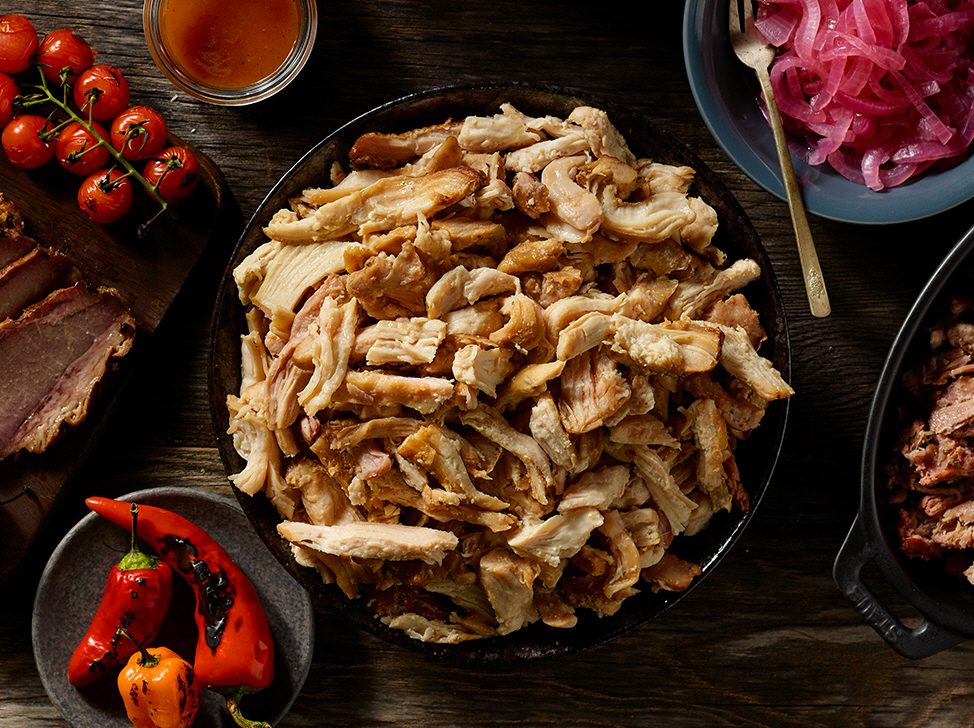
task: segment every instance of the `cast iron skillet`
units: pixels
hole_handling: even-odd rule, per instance
[[[488,83],[432,90],[412,95],[378,108],[346,124],[306,154],[271,191],[244,231],[227,269],[211,325],[210,398],[220,452],[228,473],[237,473],[244,465],[227,434],[226,394],[240,392],[240,336],[246,332],[244,314],[231,273],[242,259],[266,240],[261,230],[271,216],[304,188],[327,182],[332,161],[341,161],[347,171],[347,153],[358,135],[368,131],[396,132],[472,114],[494,115],[505,100],[529,115],[567,115],[576,106],[586,104],[604,109],[638,156],[693,167],[697,172],[693,190],[716,209],[721,223],[714,243],[734,258],[751,257],[761,265],[762,277],[744,290],[769,334],[761,350],[787,379],[790,375],[790,344],[779,290],[766,254],[750,221],[730,192],[694,154],[646,120],[606,102],[581,95],[575,91],[536,86]],[[357,601],[350,601],[333,585],[324,585],[316,572],[296,565],[287,543],[275,531],[280,516],[262,494],[253,498],[237,492],[242,507],[269,548],[320,604],[330,606],[359,627],[389,641],[434,656],[494,662],[566,655],[601,644],[660,615],[689,592],[653,594],[649,589],[627,600],[616,615],[600,619],[586,610],[580,611],[577,627],[559,631],[539,623],[507,636],[452,645],[424,644],[385,626]],[[702,534],[678,540],[673,552],[702,566],[702,574],[690,588],[696,587],[733,545],[755,512],[772,475],[784,435],[788,406],[787,400],[771,404],[759,429],[737,449],[738,464],[752,504],[749,513],[721,513]]]
[[[863,449],[860,510],[834,562],[833,575],[835,582],[869,624],[898,653],[912,659],[927,657],[974,637],[974,589],[957,578],[945,575],[937,564],[909,558],[902,554],[896,532],[896,512],[886,504],[888,494],[885,470],[904,422],[898,415],[898,405],[908,400],[901,382],[904,371],[930,355],[926,329],[943,314],[943,307],[950,295],[974,284],[974,231],[973,227],[952,249],[930,279],[910,311],[895,339],[877,385],[868,420]],[[862,570],[869,562],[878,566],[884,577],[924,617],[920,625],[911,629],[892,613],[862,579]]]

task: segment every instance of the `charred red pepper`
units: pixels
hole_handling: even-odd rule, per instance
[[[137,533],[193,588],[196,598],[196,621],[199,633],[194,662],[195,674],[202,683],[226,695],[228,707],[236,722],[242,726],[262,726],[268,724],[248,720],[239,713],[239,701],[244,695],[267,687],[273,679],[274,663],[274,645],[267,620],[254,587],[223,547],[203,530],[184,517],[162,508],[142,505]],[[128,504],[103,497],[92,497],[85,500],[90,509],[116,524],[123,521]]]
[[[137,540],[138,505],[121,504],[131,522],[131,549],[110,571],[101,602],[85,636],[75,650],[69,663],[68,677],[71,684],[79,687],[90,683],[119,667],[137,650],[131,641],[121,639],[116,632],[119,627],[127,629],[142,643],[150,644],[157,634],[169,607],[172,594],[172,570],[168,564],[139,550]]]

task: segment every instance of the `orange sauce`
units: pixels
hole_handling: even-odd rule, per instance
[[[160,26],[163,43],[176,65],[191,78],[210,87],[224,89],[239,89],[248,87],[271,75],[284,63],[298,40],[301,18],[296,0],[166,0],[161,11]]]

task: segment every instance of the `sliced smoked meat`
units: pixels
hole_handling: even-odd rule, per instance
[[[82,279],[80,271],[68,258],[60,254],[38,246],[5,267],[0,268],[0,320],[19,317],[27,307],[42,300],[55,290],[73,285]]]
[[[20,450],[40,453],[56,438],[62,427],[78,424],[87,414],[93,391],[105,373],[111,360],[127,353],[131,347],[135,332],[135,322],[113,290],[102,288],[93,291],[82,281],[69,287],[60,289],[26,310],[22,316],[0,323],[0,386],[0,460]]]

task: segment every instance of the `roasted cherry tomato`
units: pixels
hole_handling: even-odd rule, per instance
[[[116,169],[106,169],[89,176],[81,185],[78,195],[79,207],[86,212],[91,220],[98,223],[109,223],[117,221],[130,209],[133,198],[133,190],[130,180]]]
[[[44,132],[48,132],[53,128],[46,117],[24,114],[16,117],[5,126],[0,137],[0,141],[10,161],[19,167],[29,169],[41,166],[53,158],[55,151],[55,144],[45,138]]]
[[[79,74],[92,66],[95,55],[88,43],[70,29],[63,29],[50,32],[40,44],[37,50],[37,59],[41,66],[44,74],[50,82],[60,85],[61,81],[60,75],[62,70],[66,67],[70,68],[67,78],[68,82],[73,84],[77,79]]]
[[[6,126],[12,119],[14,114],[13,109],[13,100],[19,94],[19,90],[15,82],[6,74],[0,73],[0,126]]]
[[[143,171],[143,176],[148,182],[156,187],[159,194],[166,203],[173,204],[181,201],[192,193],[198,183],[199,165],[195,157],[188,149],[181,147],[170,147],[163,150],[152,159],[147,162]]]
[[[94,121],[108,121],[112,119],[127,107],[130,99],[130,91],[126,80],[118,69],[107,65],[95,65],[80,74],[73,88],[73,99],[84,117],[89,115]]]
[[[154,157],[166,144],[168,133],[167,126],[161,114],[148,106],[134,106],[125,110],[114,119],[111,126],[111,143],[125,158],[134,161],[142,161]]]
[[[36,30],[30,21],[19,15],[5,15],[0,17],[0,72],[7,73],[19,73],[29,68],[32,55],[38,47],[38,40]]]
[[[72,122],[65,127],[58,136],[55,148],[56,156],[62,167],[75,174],[87,176],[98,170],[104,168],[110,157],[110,153],[107,147],[99,143],[99,139],[81,124],[77,122]],[[104,128],[96,122],[92,122],[92,128],[99,137],[107,142],[108,135]]]

